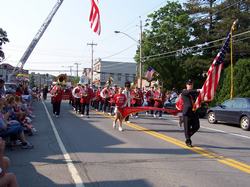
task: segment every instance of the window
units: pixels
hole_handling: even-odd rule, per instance
[[[98,64],[97,69],[99,72],[100,68],[100,64]]]
[[[233,106],[235,108],[246,108],[246,101],[243,99],[237,99]]]
[[[129,74],[125,74],[125,81],[129,81]]]
[[[121,81],[121,75],[123,74],[119,73],[118,74],[118,81]]]
[[[224,107],[232,107],[232,106],[235,101],[236,100],[229,100],[225,102],[221,105]]]
[[[114,80],[114,73],[110,73],[110,78],[111,76]]]
[[[133,81],[137,80],[136,79],[136,74],[133,74]]]
[[[101,80],[105,80],[105,73],[102,73],[101,76]]]

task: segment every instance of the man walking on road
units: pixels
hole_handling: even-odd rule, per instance
[[[183,112],[184,127],[186,140],[186,144],[188,147],[192,147],[192,145],[191,136],[200,128],[199,119],[197,112],[192,110],[193,108],[194,103],[198,95],[199,91],[200,90],[194,89],[193,88],[193,81],[190,79],[186,81],[186,88],[188,89],[184,89],[182,92],[182,98],[184,103]]]

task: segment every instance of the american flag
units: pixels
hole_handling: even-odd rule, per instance
[[[223,65],[223,64],[227,50],[231,35],[231,31],[230,31],[226,40],[223,46],[220,51],[217,55],[214,61],[209,69],[207,73],[207,78],[201,90],[200,91],[199,95],[197,98],[195,104],[194,102],[193,110],[197,110],[201,105],[202,102],[210,101],[214,99],[214,95],[219,81],[221,72]]]
[[[153,75],[156,71],[151,67],[149,67],[147,73],[146,71],[145,77],[150,80],[152,80],[152,77]]]
[[[91,24],[91,29],[99,35],[100,35],[101,31],[100,15],[99,9],[99,5],[98,0],[91,0],[91,8],[89,20]]]

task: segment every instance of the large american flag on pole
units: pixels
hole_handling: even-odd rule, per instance
[[[201,105],[202,102],[210,101],[214,99],[214,95],[219,81],[223,64],[227,50],[231,35],[231,31],[230,31],[226,40],[220,51],[217,55],[215,59],[212,64],[207,73],[207,78],[201,90],[200,91],[199,95],[197,98],[195,104],[194,102],[193,110],[197,110]]]
[[[100,35],[101,31],[100,15],[99,9],[99,5],[98,0],[90,0],[91,2],[91,8],[89,20],[91,24],[91,29],[99,35]]]
[[[146,71],[145,77],[149,79],[151,82],[153,74],[156,72],[152,67],[149,67],[147,73]]]

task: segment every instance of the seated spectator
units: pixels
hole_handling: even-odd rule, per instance
[[[9,187],[18,187],[17,179],[13,173],[7,173],[8,167],[9,169],[10,161],[8,157],[3,157],[3,153],[5,148],[5,140],[4,142],[0,136],[0,186]]]
[[[6,136],[8,135],[17,136],[22,143],[22,148],[25,149],[31,149],[35,146],[32,145],[28,142],[25,139],[23,128],[18,122],[19,126],[15,121],[15,126],[13,123],[9,124],[8,125],[7,119],[9,118],[10,112],[9,110],[8,112],[3,115],[1,115],[0,120],[0,137]],[[0,109],[1,111],[3,107],[3,103],[1,102],[0,102]]]
[[[22,96],[22,94],[21,87],[17,87],[15,94],[15,95]]]
[[[27,101],[27,103],[30,107],[31,105],[31,94],[29,90],[29,87],[26,85],[24,88],[23,94],[23,98],[24,96]]]
[[[7,108],[10,108],[10,105],[6,102],[5,98],[1,97],[6,94],[5,93],[4,87],[5,81],[2,79],[0,79],[0,101],[2,101]]]
[[[11,83],[9,86],[9,88],[8,88],[6,93],[8,94],[12,94],[16,91],[12,88],[14,88],[14,84]]]

